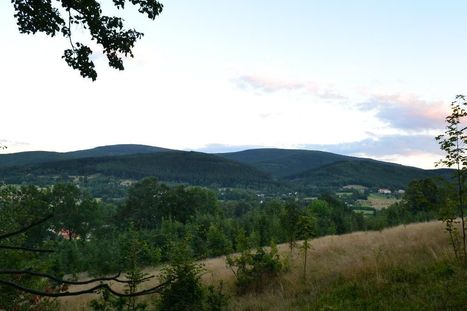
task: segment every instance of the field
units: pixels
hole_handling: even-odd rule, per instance
[[[367,187],[360,185],[347,185],[342,187],[343,189],[347,189],[356,190],[363,193],[366,189],[368,189]]]
[[[225,257],[208,259],[203,262],[207,271],[203,277],[204,281],[211,284],[217,284],[223,280],[227,292],[231,297],[228,310],[341,310],[334,297],[336,290],[340,301],[345,301],[345,298],[354,299],[360,290],[365,294],[378,295],[372,291],[377,289],[390,292],[396,302],[404,301],[398,298],[401,288],[392,289],[399,283],[394,283],[392,278],[420,275],[420,281],[412,287],[414,291],[426,283],[423,278],[432,275],[418,270],[435,265],[442,265],[450,260],[452,256],[442,223],[436,222],[429,222],[396,227],[378,232],[360,232],[337,236],[328,236],[312,240],[312,248],[309,252],[308,275],[306,282],[303,278],[302,255],[297,249],[291,254],[287,245],[279,245],[280,252],[289,261],[289,271],[262,293],[239,296],[234,295],[234,281],[232,272],[225,266]],[[87,303],[95,296],[87,295],[85,296],[64,298],[60,301],[63,310],[87,310]],[[467,298],[467,288],[463,286],[460,294],[456,292],[452,295],[461,295],[460,299]],[[419,303],[428,303],[428,307],[436,304],[424,298]],[[375,303],[381,303],[382,310],[387,310],[380,298]],[[158,269],[147,269],[148,272],[157,274]],[[348,290],[357,292],[347,297]],[[372,300],[366,297],[365,303],[372,303]],[[348,284],[357,284],[349,290]],[[358,304],[356,308],[348,308],[348,310],[359,310]],[[343,286],[345,294],[341,292]],[[158,280],[153,280],[153,285]]]
[[[373,193],[369,195],[367,200],[358,200],[358,204],[361,206],[370,207],[374,208],[378,210],[389,207],[391,205],[395,203],[400,201],[400,199],[398,199],[391,195],[379,194]]]

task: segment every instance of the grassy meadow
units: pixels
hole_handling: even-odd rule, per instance
[[[399,202],[401,200],[396,198],[392,195],[388,195],[376,193],[371,193],[366,200],[358,200],[359,205],[361,206],[375,208],[376,210],[380,210],[388,207],[395,203]]]
[[[336,236],[327,236],[312,240],[308,255],[307,278],[303,278],[303,255],[298,246],[292,253],[286,244],[279,245],[279,251],[288,263],[288,271],[276,280],[272,281],[261,293],[251,293],[241,296],[235,295],[234,275],[226,265],[224,257],[213,258],[203,261],[206,272],[203,276],[204,282],[215,285],[222,281],[226,292],[230,295],[228,310],[413,310],[462,310],[462,304],[467,301],[467,270],[458,267],[452,260],[453,255],[442,223],[435,221],[395,227],[378,232],[359,232]],[[61,298],[60,303],[63,310],[89,310],[88,304],[96,295],[82,295],[84,296]],[[157,277],[146,283],[148,287],[157,283]],[[145,270],[149,273],[158,274],[158,268]]]

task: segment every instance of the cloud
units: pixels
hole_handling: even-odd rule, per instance
[[[375,136],[362,140],[348,143],[330,144],[303,144],[295,145],[295,148],[301,149],[326,151],[344,155],[365,156],[375,158],[387,157],[393,155],[398,155],[415,156],[418,154],[425,154],[442,155],[440,148],[433,136],[429,135],[389,135],[380,137]],[[198,148],[197,151],[212,153],[230,152],[258,148],[267,148],[267,146],[253,145],[236,145],[214,144],[209,144],[201,148]]]
[[[309,81],[305,82],[301,81],[291,81],[278,79],[255,75],[244,75],[233,79],[234,84],[241,89],[257,91],[263,93],[273,93],[283,91],[299,91],[311,95],[325,99],[343,99],[346,98],[336,90],[329,87],[324,87],[316,82]]]
[[[370,138],[358,141],[345,143],[331,144],[297,144],[283,147],[289,149],[294,149],[317,150],[330,152],[338,154],[368,158],[418,167],[432,169],[437,161],[442,158],[443,154],[433,136],[429,135],[395,135],[377,136],[369,132]],[[214,144],[209,144],[201,148],[195,150],[208,153],[220,153],[242,151],[242,150],[264,148],[275,148],[274,146],[256,145],[236,145]]]
[[[11,140],[5,139],[0,139],[0,144],[8,145],[23,146],[29,146],[30,144],[30,143],[18,141]]]
[[[305,88],[306,86],[304,83],[276,80],[271,79],[263,77],[250,75],[244,75],[234,79],[235,84],[240,88],[245,89],[250,88],[264,92],[269,93],[285,90],[291,91],[292,90],[300,90]]]
[[[29,150],[32,146],[30,143],[24,142],[16,141],[5,139],[0,139],[0,152],[3,153],[11,153],[25,151]],[[6,147],[6,149],[2,149],[1,147]]]
[[[370,138],[355,142],[336,144],[311,144],[299,146],[302,148],[327,151],[340,154],[360,156],[358,155],[364,155],[377,158],[395,154],[400,155],[405,155],[409,156],[420,153],[438,154],[442,155],[438,145],[433,136],[427,135],[389,135],[376,138]]]
[[[366,102],[360,105],[361,110],[376,110],[376,117],[382,121],[389,124],[391,127],[404,130],[420,130],[439,129],[444,127],[444,122],[445,116],[449,113],[448,106],[440,101],[432,101],[430,102],[422,100],[414,96],[392,95],[376,95]]]
[[[254,145],[235,145],[217,144],[213,143],[215,144],[209,144],[204,146],[204,147],[196,149],[196,151],[208,153],[220,153],[235,152],[250,149],[265,148],[264,146]]]

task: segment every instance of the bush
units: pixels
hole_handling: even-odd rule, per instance
[[[201,266],[190,261],[175,263],[165,268],[162,273],[161,282],[165,282],[170,281],[169,285],[166,286],[160,294],[160,297],[156,303],[156,310],[161,311],[187,311],[191,310],[208,311],[220,311],[227,303],[227,298],[222,291],[222,286],[217,289],[212,286],[207,287],[201,283],[201,274],[204,270]]]
[[[278,253],[277,247],[272,246],[268,253],[264,248],[259,248],[255,251],[243,251],[240,256],[235,257],[229,256],[227,258],[227,263],[234,273],[236,280],[237,291],[241,294],[251,291],[260,292],[264,289],[265,284],[278,276],[286,268]]]
[[[173,311],[196,310],[202,310],[203,300],[203,287],[200,280],[201,269],[199,265],[187,262],[169,266],[164,269],[161,279],[162,282],[166,282],[172,280],[169,285],[165,287],[157,304],[157,310],[162,311],[169,310]]]

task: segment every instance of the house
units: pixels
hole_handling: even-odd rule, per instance
[[[380,188],[379,190],[378,188],[378,193],[383,194],[391,194],[391,190],[390,190],[386,188]]]

